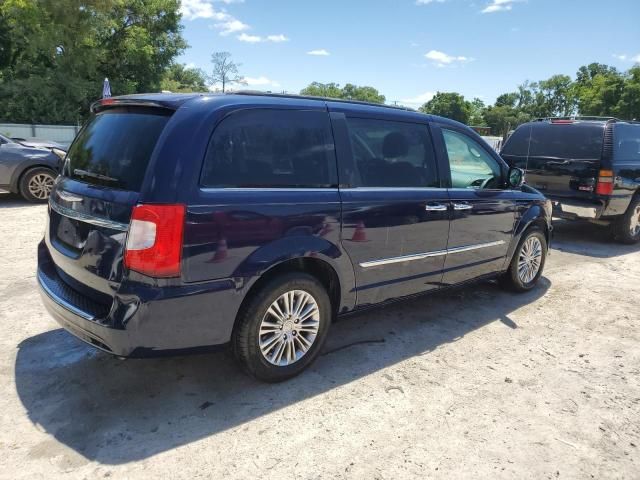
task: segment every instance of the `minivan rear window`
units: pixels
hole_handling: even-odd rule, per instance
[[[604,130],[603,125],[579,124],[541,124],[532,127],[530,150],[529,157],[541,157],[567,159],[601,159]]]
[[[152,153],[160,135],[170,118],[168,112],[157,109],[146,109],[121,108],[105,111],[94,116],[77,136],[68,153],[63,175],[86,183],[133,191],[139,191]]]
[[[217,126],[209,144],[201,176],[201,186],[211,188],[322,188],[335,187],[337,183],[337,170],[332,133],[327,113],[322,111],[263,109],[251,109],[233,112]]]

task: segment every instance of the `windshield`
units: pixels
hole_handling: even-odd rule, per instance
[[[139,191],[152,153],[157,141],[170,116],[162,111],[123,109],[113,109],[94,116],[80,133],[69,150],[63,174],[69,177],[83,182],[126,190]]]

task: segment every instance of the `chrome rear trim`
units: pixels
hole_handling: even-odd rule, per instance
[[[60,205],[53,201],[50,201],[50,207],[59,214],[64,216],[70,218],[97,226],[120,231],[127,231],[129,226],[128,224],[117,222],[102,218],[91,216]]]

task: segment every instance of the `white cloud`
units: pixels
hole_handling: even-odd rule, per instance
[[[251,43],[271,42],[276,43],[284,42],[289,40],[287,37],[281,34],[279,35],[271,35],[264,37],[243,33],[237,37],[237,39],[244,42]]]
[[[328,56],[331,54],[325,49],[315,49],[317,50],[312,50],[307,52],[308,55],[317,56]]]
[[[192,20],[200,18],[214,18],[216,13],[211,3],[206,0],[181,0],[180,12],[185,20]]]
[[[431,100],[435,96],[435,92],[428,91],[430,92],[425,92],[414,97],[399,100],[402,103],[411,106],[421,106],[425,103]]]
[[[464,63],[472,60],[471,58],[463,56],[455,56],[449,55],[443,52],[435,50],[432,50],[425,54],[426,58],[433,61],[436,66],[442,67],[456,63]]]
[[[215,25],[216,28],[220,30],[220,35],[225,36],[234,33],[246,30],[250,28],[250,26],[233,17],[229,16],[228,19]]]
[[[416,0],[416,5],[427,5],[433,3],[443,3],[447,0]]]
[[[277,34],[279,35],[269,35],[265,38],[269,41],[276,43],[285,42],[289,40],[289,38],[282,34]]]
[[[509,11],[513,9],[513,4],[522,0],[492,0],[480,13],[493,13],[503,11]]]
[[[267,86],[278,87],[281,85],[275,81],[264,76],[257,77],[243,77],[248,86],[258,87],[261,86]]]
[[[624,53],[622,54],[613,54],[612,56],[618,60],[623,62],[627,62],[640,63],[640,54],[634,56]]]
[[[243,33],[237,37],[237,39],[243,42],[252,43],[258,43],[263,41],[263,40],[260,36],[245,34],[247,33]]]

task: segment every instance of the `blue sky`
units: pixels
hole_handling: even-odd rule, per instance
[[[297,92],[313,81],[347,83],[373,86],[386,96],[388,102],[396,101],[416,108],[437,91],[454,91],[492,103],[499,94],[513,90],[525,80],[540,80],[557,73],[573,75],[579,66],[593,62],[606,63],[625,70],[640,60],[640,0],[325,0],[318,2],[299,0],[182,0],[184,35],[190,46],[179,60],[207,71],[211,69],[210,56],[213,51],[230,51],[235,61],[243,64],[240,70],[252,89]]]

